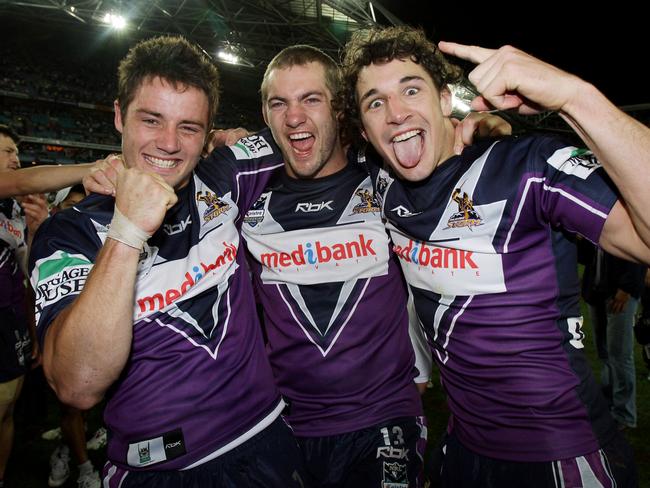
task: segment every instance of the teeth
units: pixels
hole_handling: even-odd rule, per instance
[[[311,135],[311,134],[307,132],[302,132],[300,133],[290,134],[289,137],[291,140],[300,140],[305,139],[312,136]]]
[[[157,158],[150,156],[146,156],[146,158],[149,162],[155,166],[162,168],[171,168],[177,165],[177,160],[168,160]]]
[[[394,137],[392,141],[393,142],[401,142],[421,133],[421,130],[413,130],[409,131]]]

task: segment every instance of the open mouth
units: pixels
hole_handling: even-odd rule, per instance
[[[309,151],[312,147],[315,141],[314,137],[311,133],[307,132],[300,132],[300,133],[289,134],[289,140],[292,148],[298,152],[304,153]]]
[[[395,136],[392,140],[393,150],[396,158],[400,165],[406,168],[413,168],[418,164],[421,158],[423,149],[423,143],[422,130],[418,129],[414,129]]]
[[[180,163],[180,159],[164,159],[153,157],[154,156],[145,155],[144,158],[147,163],[157,168],[164,169],[170,169],[176,167]]]

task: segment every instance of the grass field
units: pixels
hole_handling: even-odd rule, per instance
[[[27,389],[16,414],[16,439],[13,453],[5,478],[5,486],[20,488],[39,488],[46,487],[49,470],[49,457],[57,443],[41,440],[41,433],[57,425],[59,413],[53,394],[47,392],[44,384],[40,384],[36,375]],[[639,487],[650,488],[650,382],[647,378],[648,371],[642,361],[639,346],[636,346],[638,428],[634,429],[626,429],[626,434],[634,449],[639,473]],[[435,443],[440,437],[445,428],[448,413],[442,393],[436,378],[433,378],[434,388],[427,391],[424,397],[425,412],[428,418],[430,443]],[[587,336],[585,342],[586,350],[593,367],[597,367],[590,327],[587,323],[585,329]],[[88,431],[90,436],[101,423],[99,410],[95,409],[88,415]],[[105,459],[105,450],[90,451],[90,456],[97,469],[101,469]],[[76,488],[76,474],[75,469],[64,488]]]

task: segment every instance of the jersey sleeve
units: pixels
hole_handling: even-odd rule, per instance
[[[594,243],[598,243],[604,224],[612,208],[618,199],[618,192],[593,153],[589,150],[567,145],[553,138],[541,138],[536,150],[538,154],[535,158],[536,164],[540,164],[544,180],[542,185],[538,185],[540,209],[543,219],[556,229],[561,228],[572,233],[580,234]]]
[[[205,159],[201,161],[197,167],[197,174],[210,187],[221,194],[231,192],[231,198],[239,209],[240,216],[244,215],[261,194],[275,171],[280,170],[283,166],[283,159],[280,151],[275,142],[269,129],[265,129],[257,133],[241,139],[231,146],[217,148]]]
[[[37,336],[42,346],[46,330],[58,314],[76,298],[82,290],[92,267],[98,251],[102,244],[98,237],[91,222],[74,209],[59,213],[45,221],[36,233],[32,246],[29,263],[30,279],[35,295],[35,315]]]

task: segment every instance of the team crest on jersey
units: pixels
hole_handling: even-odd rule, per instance
[[[196,193],[196,200],[204,202],[208,208],[204,211],[203,216],[204,222],[208,222],[226,212],[230,209],[230,205],[222,200],[212,192],[208,191],[201,191]]]
[[[448,228],[473,227],[483,224],[483,220],[474,208],[472,200],[466,192],[461,193],[460,188],[456,188],[452,195],[452,200],[458,204],[458,212],[454,213],[448,221]]]
[[[368,190],[364,188],[365,189],[358,189],[354,194],[359,197],[362,202],[354,206],[352,210],[353,214],[366,213],[372,213],[380,211],[379,205],[372,193]]]
[[[269,193],[261,195],[256,202],[252,205],[251,209],[247,212],[244,218],[244,222],[252,227],[254,227],[263,221],[264,217],[264,208],[269,195]]]
[[[408,488],[409,484],[408,481],[407,468],[406,464],[397,462],[392,463],[384,462],[383,465],[383,477],[382,488]]]

